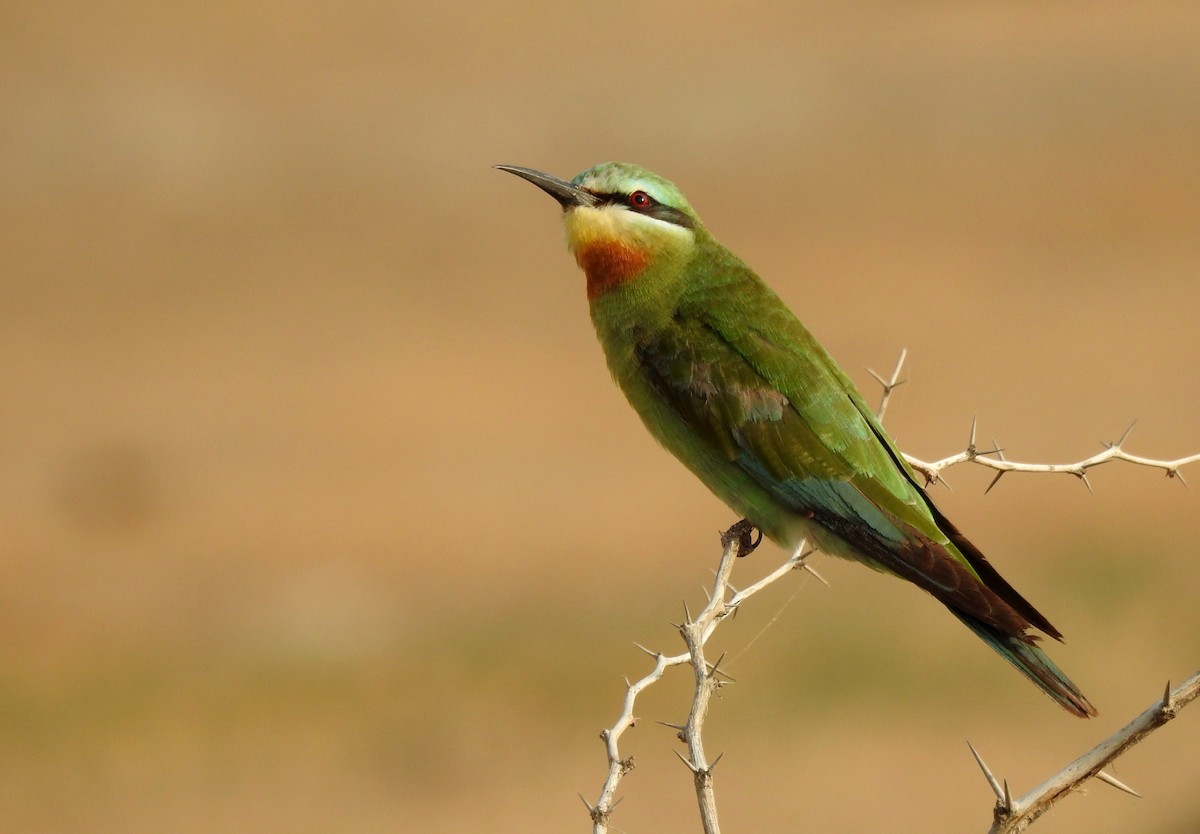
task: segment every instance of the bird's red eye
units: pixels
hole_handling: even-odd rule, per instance
[[[645,209],[650,207],[653,201],[647,193],[639,190],[634,192],[629,195],[628,200],[630,206],[636,209]]]

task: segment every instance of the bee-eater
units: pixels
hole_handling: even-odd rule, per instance
[[[604,163],[578,174],[570,183],[527,167],[497,166],[538,186],[562,205],[568,246],[585,276],[591,317],[612,375],[652,435],[726,504],[778,544],[794,549],[807,539],[827,553],[853,559],[917,585],[946,606],[964,624],[1066,710],[1082,718],[1097,715],[1091,703],[1036,645],[1031,627],[1061,641],[1061,633],[1005,581],[981,553],[931,502],[909,465],[849,378],[771,289],[749,267],[712,237],[680,191],[670,182],[634,164]]]

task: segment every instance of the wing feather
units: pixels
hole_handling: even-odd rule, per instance
[[[681,305],[669,327],[637,339],[636,356],[641,371],[680,417],[718,453],[747,473],[782,506],[823,526],[871,564],[914,582],[951,607],[1021,639],[1031,624],[1058,638],[1058,632],[994,570],[986,560],[932,505],[907,464],[852,384],[796,318],[776,299],[774,304],[754,303],[755,310],[773,310],[767,319],[735,309],[721,318],[711,311],[732,309],[728,304]],[[756,283],[741,292],[771,293],[766,287]]]

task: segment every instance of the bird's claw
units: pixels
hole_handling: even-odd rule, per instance
[[[758,529],[748,520],[743,518],[730,527],[722,536],[722,546],[727,546],[735,540],[738,545],[737,557],[741,558],[753,552],[762,541],[762,532]]]

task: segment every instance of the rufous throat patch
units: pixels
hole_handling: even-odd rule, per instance
[[[643,270],[649,261],[649,255],[645,250],[633,247],[614,240],[603,240],[586,244],[578,249],[575,254],[578,265],[585,274],[589,301],[630,280]]]

